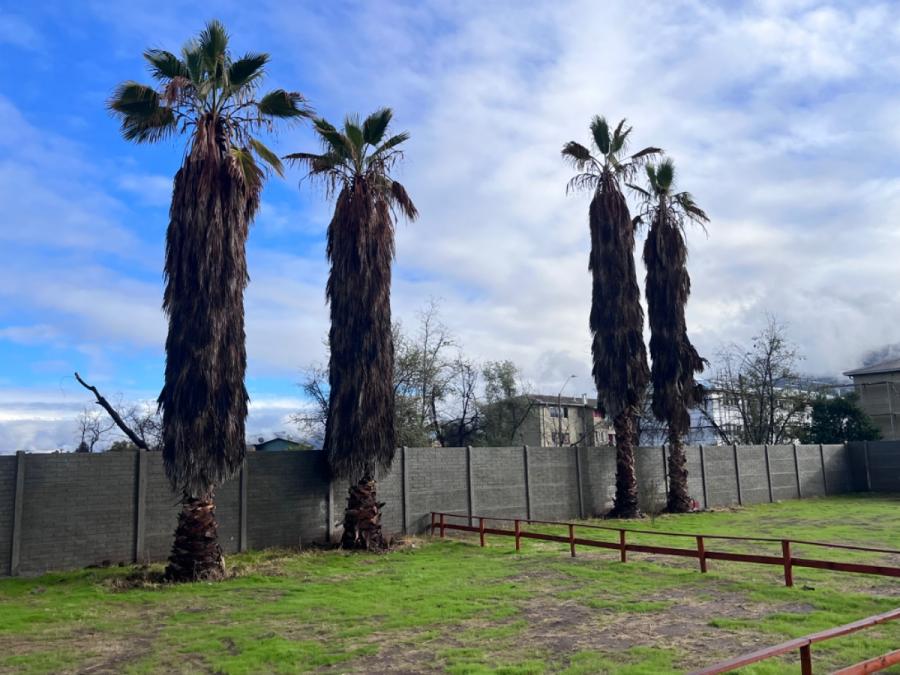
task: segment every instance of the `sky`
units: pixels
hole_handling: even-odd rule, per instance
[[[0,400],[0,453],[75,446],[74,418],[92,399],[72,378],[75,370],[114,400],[152,401],[161,389],[166,325],[161,309],[163,250],[172,178],[183,157],[184,138],[139,147],[123,140],[104,103],[117,83],[127,79],[150,81],[141,53],[151,47],[176,51],[212,17],[226,23],[235,55],[264,50],[272,57],[265,86],[301,91],[329,121],[390,105],[395,111],[394,129],[412,134],[395,177],[405,184],[421,215],[415,223],[398,223],[393,315],[409,327],[431,297],[440,301],[443,320],[473,359],[514,359],[535,389],[554,393],[570,374],[576,374],[567,394],[594,393],[590,372],[587,194],[565,194],[570,171],[558,154],[566,140],[589,141],[588,122],[595,113],[633,124],[632,149],[661,145],[675,161],[680,189],[689,189],[711,218],[708,231],[688,230],[693,291],[687,314],[690,335],[702,354],[712,357],[723,345],[747,342],[773,313],[784,322],[809,374],[834,376],[859,364],[869,351],[900,342],[900,86],[900,3],[777,0],[753,2],[646,1],[462,2],[219,2],[210,4],[162,1],[82,2],[0,3]],[[325,233],[332,205],[319,189],[293,170],[269,181],[247,246],[251,280],[246,296],[250,438],[293,429],[288,417],[306,404],[297,385],[304,367],[325,359],[323,339],[327,331]],[[283,128],[267,142],[280,154],[317,149],[308,125]]]

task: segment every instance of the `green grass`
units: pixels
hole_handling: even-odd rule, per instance
[[[900,606],[898,580],[796,568],[794,588],[784,588],[780,567],[710,561],[710,573],[699,575],[696,560],[632,554],[624,565],[613,550],[579,548],[577,559],[568,558],[568,546],[527,540],[517,555],[511,538],[488,536],[488,547],[478,548],[476,536],[420,541],[384,556],[321,552],[265,551],[232,556],[228,562],[234,578],[216,584],[121,586],[130,569],[89,570],[0,581],[0,672],[73,672],[91,668],[104,672],[148,673],[163,672],[281,673],[407,670],[461,673],[672,673]],[[900,499],[889,496],[856,496],[800,501],[631,522],[625,526],[672,532],[735,533],[900,547]],[[817,673],[885,652],[900,644],[900,621],[813,648]],[[880,554],[800,548],[798,555],[838,559],[900,562]],[[790,658],[746,669],[748,673],[784,673]],[[636,541],[690,547],[694,542],[640,534]],[[707,542],[708,549],[748,549],[747,545]],[[616,533],[596,533],[596,537],[614,540]]]

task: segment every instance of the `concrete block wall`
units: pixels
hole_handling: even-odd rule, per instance
[[[853,466],[854,486],[855,490],[868,490],[876,492],[891,492],[900,493],[900,441],[878,441],[874,442],[854,442],[849,444],[849,456]]]
[[[69,454],[0,456],[0,574],[31,573],[103,563],[162,560],[168,555],[179,510],[178,496],[169,489],[159,453],[111,453],[94,455]],[[392,468],[379,476],[379,496],[386,504],[383,522],[387,533],[420,533],[426,531],[432,510],[482,516],[564,520],[603,514],[613,505],[615,474],[615,448],[400,448]],[[748,504],[864,489],[900,491],[900,442],[855,446],[687,446],[690,494],[704,507]],[[330,541],[346,504],[347,484],[330,482],[323,455],[315,452],[250,453],[240,473],[218,489],[216,497],[221,542],[225,552]],[[667,453],[662,447],[636,449],[635,464],[644,509],[664,504],[667,481]]]

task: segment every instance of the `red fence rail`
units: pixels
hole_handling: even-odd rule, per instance
[[[733,658],[693,672],[692,675],[716,675],[729,672],[757,662],[795,651],[800,651],[801,675],[813,675],[811,645],[842,636],[886,622],[900,619],[900,607],[888,612],[792,640]],[[867,660],[837,671],[834,675],[860,675],[864,673],[873,673],[900,662],[900,650],[895,650],[884,655]]]
[[[576,556],[576,545],[619,550],[621,562],[627,562],[627,552],[651,553],[698,559],[701,573],[707,573],[709,560],[718,560],[783,566],[785,586],[793,586],[793,567],[800,567],[893,577],[900,577],[900,567],[793,557],[792,544],[847,550],[892,554],[900,556],[900,550],[794,539],[678,533],[567,522],[488,517],[438,512],[431,512],[431,535],[438,529],[442,539],[447,530],[478,532],[481,546],[485,546],[485,535],[511,536],[515,538],[516,551],[520,550],[521,539],[531,539],[569,544],[571,557]],[[776,556],[709,550],[706,545],[707,540],[725,540],[776,543],[781,543],[781,556]],[[627,533],[694,539],[697,548],[684,548],[628,543]],[[601,530],[619,532],[619,542],[600,541],[576,536],[575,527],[584,530]],[[521,528],[523,524],[568,526],[567,536],[525,531]],[[490,521],[515,523],[512,530],[485,526]],[[468,524],[448,522],[452,519],[466,520]],[[471,524],[477,520],[477,527]]]

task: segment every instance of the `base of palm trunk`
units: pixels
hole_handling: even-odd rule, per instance
[[[616,489],[613,509],[606,516],[612,518],[636,518],[641,516],[638,501],[638,491],[635,470],[634,447],[634,419],[628,412],[624,412],[614,419],[614,427],[616,435]]]
[[[675,442],[670,441],[668,461],[669,486],[667,494],[667,505],[666,510],[671,513],[685,513],[691,511],[693,507],[693,501],[688,494],[688,472],[686,466],[686,458],[683,445],[679,440]]]
[[[214,500],[211,495],[208,499],[185,498],[182,502],[182,510],[179,516],[175,539],[165,572],[166,579],[175,582],[182,582],[223,579],[225,575],[225,567],[223,554],[218,542]]]
[[[350,487],[347,508],[345,512],[344,525],[341,547],[345,549],[380,551],[387,549],[387,544],[383,535],[381,522],[383,502],[378,502],[376,494],[376,481],[368,476],[361,479],[357,484]]]

